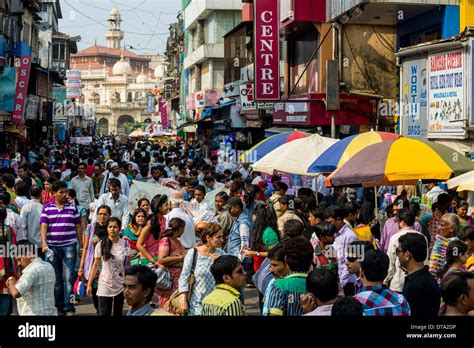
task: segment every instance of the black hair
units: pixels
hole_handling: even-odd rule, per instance
[[[386,277],[388,273],[389,263],[389,258],[383,251],[379,250],[370,250],[365,252],[363,260],[361,262],[361,268],[364,273],[367,280],[371,282],[383,282]]]
[[[349,254],[360,259],[364,257],[365,253],[371,250],[375,250],[373,244],[368,241],[365,241],[357,240],[352,242],[347,246],[346,251],[346,256]]]
[[[214,261],[210,267],[210,271],[214,278],[217,285],[224,283],[224,275],[228,275],[232,276],[233,272],[241,262],[236,256],[230,255],[223,255],[218,258]]]
[[[5,174],[7,175],[3,175],[2,180],[6,187],[11,189],[13,188],[15,184],[15,180],[14,176],[10,174]]]
[[[325,217],[326,219],[329,218],[344,220],[345,216],[344,211],[341,207],[333,205],[328,207],[325,212]]]
[[[206,195],[206,191],[207,192],[205,187],[201,185],[199,185],[195,187],[194,190],[197,190],[203,193],[205,194],[203,195]]]
[[[466,253],[468,249],[467,245],[464,242],[457,240],[449,242],[446,250],[446,254],[445,259],[446,259],[445,266],[439,270],[437,274],[440,279],[442,279],[451,266],[457,261],[461,255]]]
[[[437,200],[438,206],[446,204],[451,202],[453,199],[449,194],[445,193],[442,193],[438,196]]]
[[[22,181],[20,181],[16,183],[14,187],[15,191],[15,192],[17,195],[18,196],[27,196],[28,194],[28,188],[26,183]]]
[[[132,218],[130,224],[135,228],[142,227],[144,226],[138,226],[136,223],[136,218],[139,213],[143,213],[145,218],[145,223],[146,225],[146,221],[148,212],[141,208],[138,208],[134,210]]]
[[[16,245],[19,246],[17,256],[24,257],[28,256],[27,254],[31,252],[31,255],[39,255],[41,254],[38,246],[26,239],[24,239],[17,242]],[[23,246],[25,247],[20,247]],[[25,253],[26,250],[26,254]]]
[[[455,272],[448,275],[442,282],[440,290],[442,298],[445,303],[450,306],[456,306],[458,302],[459,297],[464,294],[468,294],[470,290],[468,280],[474,279],[474,273],[468,272]]]
[[[210,182],[215,181],[215,178],[211,175],[205,175],[203,179],[204,182]]]
[[[267,228],[271,228],[279,237],[277,223],[277,219],[272,208],[262,204],[260,204],[255,207],[254,215],[256,215],[256,219],[252,229],[251,236],[251,244],[252,248],[259,250],[263,247],[263,236],[264,232]]]
[[[199,182],[198,179],[190,179],[187,183],[187,185],[195,188],[198,186],[199,186]]]
[[[354,215],[356,215],[361,208],[359,205],[353,202],[348,202],[344,204],[343,208],[344,212],[344,216],[347,217],[351,214]]]
[[[288,185],[286,183],[279,181],[275,181],[277,182],[273,182],[273,186],[275,189],[275,191],[281,191],[279,190],[286,191],[288,190]]]
[[[338,298],[332,307],[331,316],[363,316],[363,305],[357,300],[351,296],[345,296],[347,297]]]
[[[33,197],[40,197],[42,192],[42,189],[37,185],[32,185],[30,189],[30,196]]]
[[[459,236],[460,240],[465,241],[474,241],[474,229],[471,227],[473,226],[470,226],[462,228],[459,234]]]
[[[311,243],[307,239],[303,237],[299,237],[295,238],[291,238],[285,242],[284,247],[285,260],[288,266],[292,272],[308,272],[311,266],[313,257],[314,250]]]
[[[3,205],[7,206],[9,205],[11,201],[11,197],[9,193],[6,191],[0,191],[0,200]]]
[[[229,199],[228,204],[229,207],[233,207],[236,206],[240,208],[241,209],[245,208],[244,207],[242,200],[238,197],[233,197]]]
[[[105,261],[107,261],[115,258],[113,254],[111,252],[113,244],[113,242],[107,237],[105,237],[105,238],[101,240],[101,249],[102,255]],[[115,217],[111,217],[107,222],[107,230],[110,223],[115,222],[118,226],[120,230],[121,228],[121,220]]]
[[[279,245],[269,250],[267,255],[268,259],[271,259],[276,260],[280,262],[285,262],[285,255],[283,246]]]
[[[137,206],[140,207],[143,201],[147,201],[150,206],[150,200],[148,198],[144,197],[140,199],[139,199],[137,203]]]
[[[53,193],[57,192],[61,189],[67,189],[67,184],[65,182],[58,180],[54,182],[52,186],[52,191]]]
[[[412,210],[405,208],[398,211],[397,217],[398,215],[398,220],[401,221],[405,222],[407,225],[408,226],[413,226],[416,218],[414,213]]]
[[[110,178],[108,181],[108,183],[110,186],[111,187],[117,188],[121,189],[121,181],[118,179],[114,178]]]
[[[238,171],[237,171],[233,173],[232,172],[231,178],[232,180],[236,180],[242,178],[242,174]]]
[[[244,200],[246,208],[249,209],[251,208],[260,190],[257,186],[253,185],[247,185],[244,190]]]
[[[322,302],[327,302],[334,299],[338,296],[339,287],[338,280],[338,276],[333,271],[325,269],[315,269],[309,273],[306,279],[306,285],[307,291],[311,293],[318,299]]]
[[[299,237],[303,235],[304,228],[304,224],[300,221],[298,220],[292,219],[287,221],[286,221],[283,228],[283,238],[284,240],[288,240],[292,238]]]
[[[150,291],[146,299],[147,303],[151,301],[153,297],[156,284],[158,278],[156,273],[151,270],[150,268],[143,265],[136,265],[131,267],[126,271],[125,276],[136,276],[143,290],[149,289]]]
[[[427,243],[426,238],[422,235],[418,233],[407,233],[399,237],[399,245],[402,250],[410,252],[412,254],[413,258],[416,262],[422,262],[426,260],[427,256]]]
[[[167,229],[162,232],[160,236],[161,238],[165,238],[165,237],[169,238],[175,234],[180,228],[184,228],[186,224],[182,219],[178,218],[172,218],[168,223],[168,229]]]
[[[151,227],[151,232],[156,241],[160,238],[161,231],[165,231],[165,226],[161,226],[160,223],[158,216],[158,213],[161,213],[160,209],[161,207],[168,199],[167,195],[163,195],[159,194],[155,196],[154,196],[150,203],[150,208],[152,212],[152,215],[150,219]]]
[[[420,211],[420,204],[416,202],[411,202],[409,206],[409,208],[413,213],[416,216],[414,217],[418,216],[418,215]]]
[[[337,233],[336,228],[333,224],[323,221],[321,223],[315,226],[314,227],[315,233],[319,240],[320,238],[324,236],[329,236],[327,237],[333,236]]]
[[[97,214],[100,210],[105,209],[106,209],[109,215],[111,215],[111,208],[107,205],[104,204],[104,205],[99,206],[97,209]]]
[[[7,217],[7,211],[6,207],[2,206],[0,206],[0,222],[1,228],[0,241],[0,245],[2,245],[6,246],[9,240],[8,239],[8,235],[6,230],[5,232],[5,227],[9,228],[8,227],[5,221]]]
[[[321,219],[319,220],[324,220],[324,214],[322,210],[321,212],[321,208],[315,207],[315,208],[310,210],[309,213],[315,217]]]
[[[229,200],[229,196],[226,192],[222,191],[218,193],[217,192],[216,197],[222,198],[226,204]]]
[[[77,207],[79,204],[77,198],[77,194],[75,190],[73,189],[68,189],[68,191],[67,192],[69,197],[73,198],[76,205]]]

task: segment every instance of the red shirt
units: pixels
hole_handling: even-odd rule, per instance
[[[86,175],[90,177],[92,177],[94,173],[94,165],[88,165],[86,171]]]

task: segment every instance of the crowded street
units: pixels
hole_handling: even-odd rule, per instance
[[[0,1],[0,31],[5,15],[15,23],[13,36],[0,33],[0,317],[20,318],[24,316],[86,317],[232,317],[397,316],[430,319],[474,315],[474,134],[473,100],[474,15],[474,4],[429,2],[379,1],[189,0],[100,1],[54,0]],[[448,340],[456,333],[449,331],[428,332]],[[18,336],[33,335],[25,327]],[[426,21],[428,29],[417,28],[417,24]]]

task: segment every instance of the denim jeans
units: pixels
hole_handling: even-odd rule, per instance
[[[54,269],[56,278],[54,293],[55,297],[55,304],[58,310],[58,311],[69,312],[74,312],[73,297],[73,288],[77,275],[75,271],[75,267],[77,254],[76,243],[65,247],[49,247],[54,252],[54,256],[50,262]]]

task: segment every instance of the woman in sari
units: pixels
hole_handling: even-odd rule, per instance
[[[140,234],[147,223],[147,212],[143,209],[137,208],[134,213],[132,219],[130,223],[124,231],[123,234],[123,239],[127,240],[129,243],[131,251],[130,257],[130,261],[132,266],[138,264],[139,259],[138,254],[137,244]]]

